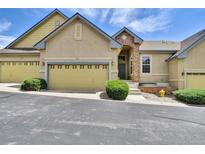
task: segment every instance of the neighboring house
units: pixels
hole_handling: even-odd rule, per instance
[[[21,82],[26,79],[34,77],[39,77],[44,78],[48,83],[49,89],[66,90],[97,90],[104,89],[106,81],[114,79],[131,80],[140,83],[155,83],[156,86],[169,85],[175,88],[205,88],[205,59],[204,61],[205,53],[205,30],[202,31],[188,38],[181,42],[165,41],[145,41],[134,33],[125,27],[111,37],[95,25],[78,13],[69,18],[56,9],[10,44],[4,49],[0,50],[0,82]]]

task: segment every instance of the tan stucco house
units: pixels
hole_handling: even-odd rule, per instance
[[[40,77],[45,79],[48,83],[49,89],[66,90],[96,90],[104,89],[107,80],[117,79],[128,80],[144,85],[149,84],[156,86],[170,86],[177,89],[188,88],[205,88],[205,30],[202,31],[180,42],[168,41],[148,41],[144,40],[125,27],[112,36],[109,35],[78,13],[69,18],[56,9],[11,43],[4,49],[0,49],[0,82],[21,82],[26,79],[34,77]]]

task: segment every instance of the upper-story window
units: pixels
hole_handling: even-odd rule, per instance
[[[55,29],[56,28],[60,26],[60,20],[56,20],[55,23],[54,27],[55,25]]]
[[[151,56],[149,55],[142,55],[141,58],[141,73],[144,74],[150,74],[151,72]]]
[[[82,40],[82,24],[81,23],[77,23],[75,24],[74,35],[74,39],[77,40]]]

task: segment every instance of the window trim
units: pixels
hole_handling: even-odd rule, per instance
[[[140,56],[140,71],[142,75],[151,75],[152,73],[152,55],[148,54],[144,54]],[[150,72],[148,73],[144,73],[142,72],[143,68],[142,70],[143,66],[142,68],[143,64],[142,62],[143,58],[144,57],[149,57],[150,59]]]
[[[82,32],[83,34],[82,25],[83,27],[82,23],[76,23],[74,29],[74,40],[77,41],[81,41],[82,39]],[[78,26],[79,28],[79,36],[77,35],[78,33],[77,29],[78,31]]]

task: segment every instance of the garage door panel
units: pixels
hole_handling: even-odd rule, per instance
[[[27,79],[35,77],[39,77],[39,62],[1,62],[1,75],[0,73],[1,78],[1,82],[15,82],[19,83]]]
[[[61,65],[59,68],[59,65],[50,65],[49,68],[49,89],[68,90],[75,90],[82,91],[105,89],[106,80],[108,80],[108,69],[107,65]]]
[[[199,89],[205,89],[205,74],[203,73],[187,73],[186,88]]]

